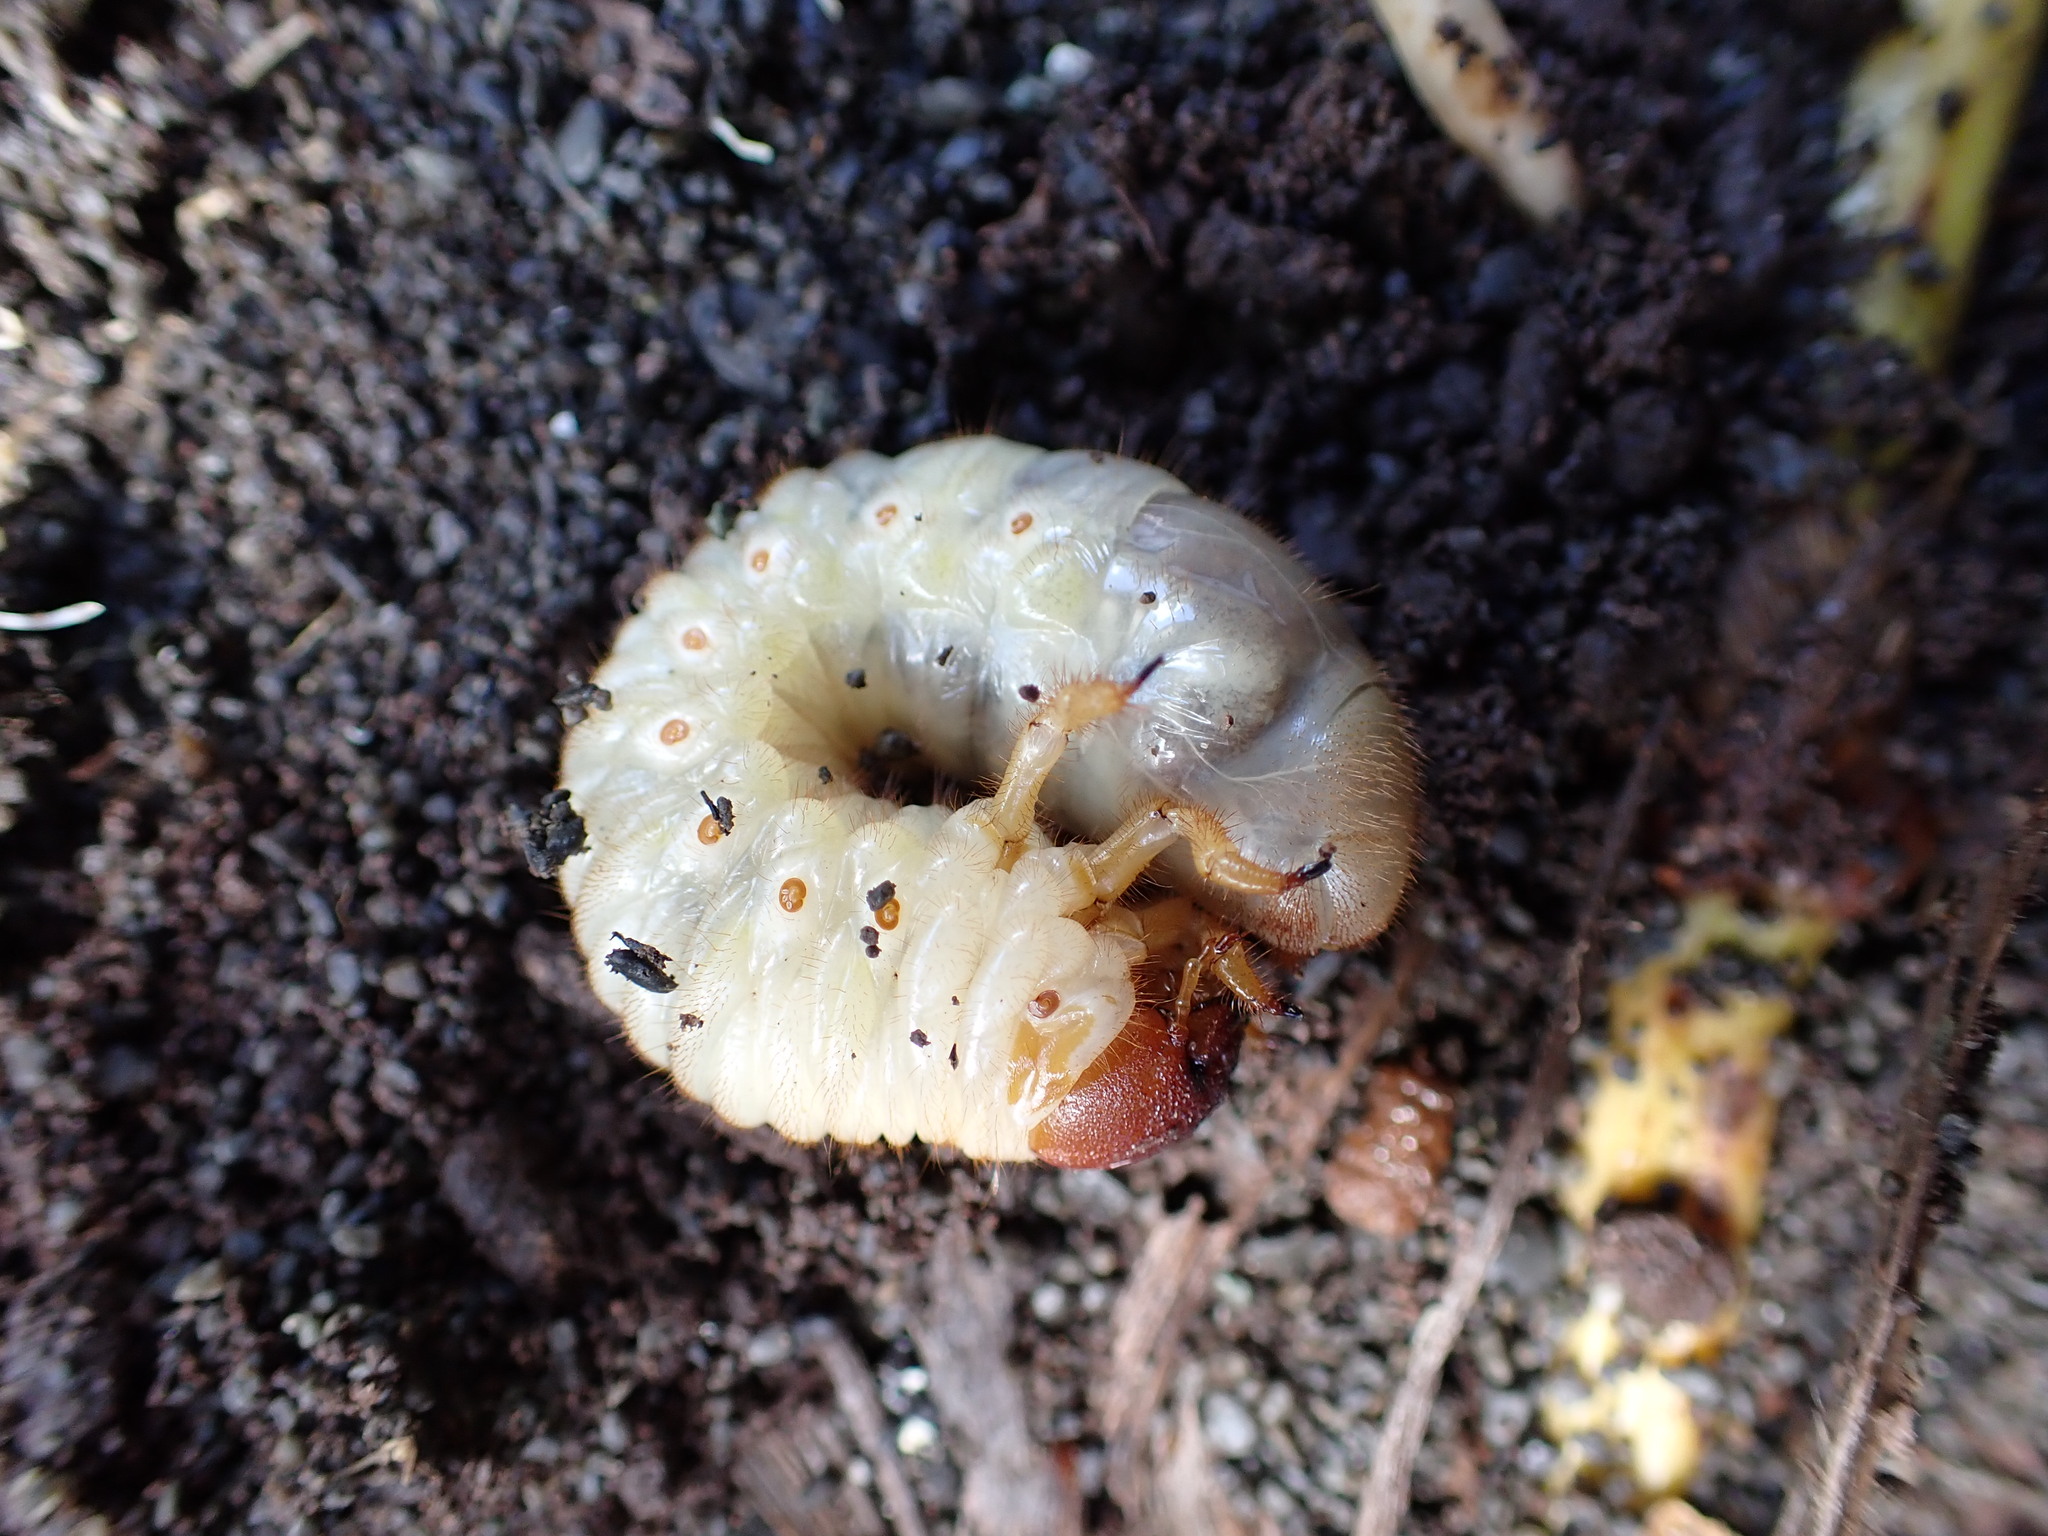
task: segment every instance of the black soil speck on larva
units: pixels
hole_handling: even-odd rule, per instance
[[[1423,870],[1403,920],[1431,938],[1414,1035],[1461,1105],[1434,1221],[1397,1243],[1350,1231],[1299,1184],[1275,1197],[1192,1310],[1162,1429],[1185,1407],[1239,1524],[1301,1536],[1345,1531],[1409,1332],[1485,1193],[1614,799],[1648,718],[1675,698],[1674,751],[1618,884],[1617,918],[1660,928],[1676,839],[1740,763],[1713,747],[1758,714],[1857,527],[1845,442],[1880,446],[1925,481],[1967,433],[1979,452],[1964,493],[1888,592],[1888,661],[1845,678],[1810,753],[1787,760],[1820,808],[1763,836],[1769,856],[1875,890],[1907,863],[1967,870],[2038,770],[2048,688],[2048,94],[2037,87],[2004,184],[1948,394],[1837,334],[1839,254],[1825,233],[1840,91],[1854,46],[1890,23],[1886,7],[1540,0],[1507,8],[1589,177],[1590,213],[1574,231],[1536,234],[1421,113],[1364,9],[1285,1],[664,4],[68,5],[19,0],[6,20],[0,610],[104,602],[106,617],[58,635],[0,635],[0,1039],[8,1200],[0,1203],[0,1483],[46,1529],[465,1532],[885,1530],[882,1472],[855,1441],[817,1324],[841,1331],[894,1446],[925,1522],[949,1530],[1013,1448],[1045,1447],[1088,1532],[1125,1529],[1101,1415],[1117,1300],[1152,1235],[1242,1188],[1246,1141],[1208,1138],[1116,1174],[1069,1174],[729,1134],[641,1068],[580,982],[552,875],[584,845],[578,810],[553,793],[565,714],[606,706],[579,686],[638,590],[787,468],[969,430],[1148,457],[1290,538],[1399,687],[1427,765]],[[1722,1436],[1692,1498],[1740,1532],[1771,1529],[1868,1260],[1871,1184],[1928,958],[1911,898],[1872,912],[1801,1003],[1772,1197],[1738,1341],[1712,1375]],[[2044,1441],[2040,1280],[2048,932],[2032,917],[1994,989],[2012,1031],[1984,1086],[1978,1182],[1929,1264],[1925,1411],[1901,1528],[2014,1529]],[[1526,1206],[1450,1369],[1418,1470],[1413,1532],[1635,1529],[1626,1486],[1553,1497],[1537,1405],[1547,1342],[1567,1320],[1559,1217]],[[1234,1105],[1327,1053],[1385,956],[1340,962],[1240,1070]],[[1728,1295],[1724,1256],[1605,1235],[1600,1252],[1676,1317]],[[959,1223],[989,1262],[933,1305],[935,1237]],[[664,653],[679,670],[719,640],[700,613]],[[707,791],[701,832],[731,831],[733,802]],[[976,1354],[945,1321],[987,1302]]]

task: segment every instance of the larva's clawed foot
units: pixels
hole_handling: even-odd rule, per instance
[[[1314,862],[1291,873],[1289,877],[1289,890],[1314,882],[1327,874],[1333,866],[1336,849],[1334,843],[1325,843],[1321,849],[1319,858]]]
[[[1221,819],[1202,807],[1175,803],[1166,806],[1164,812],[1186,839],[1195,869],[1202,879],[1226,890],[1247,896],[1278,896],[1320,877],[1330,869],[1335,847],[1326,845],[1319,860],[1305,868],[1292,871],[1276,871],[1256,862],[1238,849]]]
[[[1195,1010],[1204,991],[1204,982],[1212,978],[1232,997],[1254,1013],[1274,1012],[1277,999],[1251,960],[1242,935],[1191,909],[1194,932],[1186,937],[1199,937],[1200,945],[1183,966],[1172,1013],[1177,1026],[1183,1025]],[[1159,934],[1150,935],[1157,942]]]

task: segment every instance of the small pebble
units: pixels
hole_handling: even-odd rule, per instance
[[[927,127],[938,129],[957,129],[971,126],[980,120],[987,110],[988,102],[984,89],[973,81],[956,77],[942,77],[927,82],[917,89],[913,104],[914,115]]]
[[[1004,91],[1003,104],[1008,111],[1021,115],[1046,111],[1053,106],[1057,98],[1057,88],[1042,76],[1033,74],[1022,76],[1012,82]]]
[[[1261,1508],[1284,1528],[1298,1524],[1301,1519],[1299,1506],[1283,1485],[1277,1481],[1270,1479],[1261,1482],[1257,1491],[1257,1499]]]
[[[381,1231],[374,1223],[336,1227],[329,1235],[329,1242],[336,1254],[345,1259],[364,1260],[376,1257],[382,1250]]]
[[[1489,1281],[1502,1285],[1514,1295],[1525,1300],[1543,1295],[1556,1281],[1560,1267],[1555,1234],[1547,1220],[1530,1207],[1524,1207],[1516,1216],[1505,1243],[1489,1274]]]
[[[931,1420],[921,1415],[913,1415],[902,1420],[897,1429],[895,1441],[899,1454],[907,1456],[923,1456],[935,1449],[938,1441],[937,1429]]]
[[[1538,1477],[1547,1472],[1557,1459],[1556,1449],[1545,1440],[1534,1438],[1524,1441],[1516,1453],[1516,1464],[1522,1472],[1531,1477]]]
[[[517,105],[508,87],[503,66],[491,60],[470,65],[458,80],[457,99],[465,109],[501,128],[513,126],[517,121]]]
[[[1525,246],[1511,245],[1494,249],[1481,258],[1474,273],[1468,301],[1475,313],[1490,316],[1512,316],[1525,308],[1537,287],[1538,273],[1534,257]]]
[[[1057,1283],[1047,1282],[1035,1287],[1030,1296],[1030,1307],[1034,1317],[1042,1324],[1049,1327],[1057,1325],[1066,1315],[1069,1304],[1069,1296],[1067,1290]]]
[[[106,1051],[99,1061],[96,1074],[100,1092],[109,1099],[120,1099],[138,1096],[154,1088],[158,1078],[157,1064],[153,1058],[129,1047],[117,1045]]]
[[[1294,1408],[1294,1395],[1291,1387],[1284,1381],[1275,1381],[1268,1386],[1259,1398],[1257,1417],[1261,1424],[1270,1427],[1282,1423]]]
[[[1212,1279],[1212,1291],[1219,1303],[1233,1309],[1242,1309],[1249,1306],[1254,1298],[1254,1288],[1245,1278],[1231,1271],[1221,1271]]]
[[[1069,87],[1080,84],[1092,74],[1096,61],[1094,55],[1087,49],[1071,42],[1064,41],[1054,45],[1048,52],[1044,60],[1043,71],[1045,78],[1056,86]]]
[[[55,1064],[55,1053],[47,1043],[31,1035],[11,1034],[0,1040],[0,1064],[4,1069],[9,1084],[18,1094],[30,1094],[43,1087],[50,1081]]]
[[[762,1330],[749,1341],[745,1350],[745,1361],[751,1368],[764,1369],[779,1365],[789,1359],[793,1351],[792,1335],[786,1327],[776,1325]]]
[[[220,1259],[214,1258],[200,1264],[185,1274],[177,1283],[173,1292],[173,1301],[179,1304],[191,1304],[215,1300],[225,1292],[226,1268]]]
[[[547,429],[550,436],[558,441],[566,442],[575,440],[580,434],[580,423],[576,414],[568,410],[561,410],[554,414],[547,423]]]
[[[1486,1444],[1498,1450],[1506,1450],[1518,1444],[1528,1429],[1534,1413],[1534,1402],[1528,1393],[1513,1390],[1493,1390],[1485,1393],[1481,1407],[1481,1434]]]
[[[346,1003],[353,1000],[361,991],[363,982],[362,966],[358,957],[348,950],[337,950],[327,957],[325,969],[331,995],[336,1003]]]
[[[1201,1406],[1201,1417],[1205,1437],[1216,1452],[1226,1459],[1237,1459],[1249,1455],[1257,1444],[1258,1428],[1252,1416],[1233,1395],[1213,1392],[1204,1397]]]
[[[931,285],[919,280],[913,279],[897,284],[894,296],[894,305],[898,319],[906,325],[913,326],[922,324],[931,311],[933,296]]]
[[[404,959],[393,962],[386,966],[381,979],[383,990],[392,997],[406,1001],[419,1001],[427,995],[427,980],[423,969],[416,960]]]
[[[594,179],[602,165],[606,149],[607,117],[604,104],[593,97],[585,96],[573,108],[556,136],[554,148],[565,177],[571,184],[581,186]]]
[[[970,169],[981,160],[985,146],[980,135],[971,132],[957,134],[942,147],[934,161],[934,169],[949,175],[958,175]]]

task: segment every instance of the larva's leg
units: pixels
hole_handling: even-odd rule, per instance
[[[1113,901],[1123,894],[1163,849],[1177,838],[1186,838],[1198,875],[1223,889],[1250,895],[1271,896],[1283,894],[1322,876],[1330,867],[1332,850],[1326,850],[1316,863],[1294,871],[1276,871],[1254,862],[1236,848],[1219,818],[1202,808],[1165,801],[1132,815],[1086,857],[1097,902]]]
[[[1208,882],[1240,894],[1264,896],[1281,895],[1322,877],[1331,867],[1335,849],[1325,845],[1315,862],[1287,873],[1271,870],[1244,855],[1233,843],[1222,821],[1215,814],[1196,806],[1171,803],[1162,809],[1187,840],[1197,873]]]
[[[1130,817],[1085,856],[1085,868],[1093,886],[1096,903],[1114,902],[1127,891],[1166,847],[1181,836],[1180,830],[1164,812],[1164,808],[1156,806]]]
[[[987,824],[991,832],[1012,847],[1028,841],[1034,825],[1038,800],[1046,782],[1064,752],[1071,734],[1119,712],[1160,663],[1157,659],[1126,684],[1098,678],[1063,685],[1042,702],[1020,734],[995,794],[991,798]]]
[[[1191,1008],[1205,976],[1211,975],[1238,1000],[1258,1012],[1285,1012],[1289,1007],[1273,993],[1251,960],[1242,934],[1206,913],[1185,897],[1172,897],[1133,909],[1110,908],[1135,927],[1134,935],[1153,956],[1186,953],[1173,1012],[1175,1020],[1184,1020]]]
[[[1250,960],[1240,933],[1219,926],[1211,928],[1200,950],[1184,965],[1177,992],[1173,1017],[1176,1025],[1184,1024],[1193,1009],[1203,978],[1211,974],[1238,1000],[1259,1013],[1279,1012],[1279,1003]]]
[[[1231,931],[1212,961],[1216,975],[1229,992],[1260,1013],[1283,1013],[1288,1009],[1271,990],[1252,962],[1242,936]]]

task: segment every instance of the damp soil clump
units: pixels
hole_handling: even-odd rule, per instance
[[[1590,214],[1570,231],[1534,232],[1423,115],[1364,9],[1284,0],[829,4],[822,0],[440,0],[274,14],[253,5],[94,0],[0,20],[0,300],[22,331],[0,356],[6,423],[0,608],[108,605],[80,630],[0,639],[0,1307],[0,1494],[54,1529],[822,1532],[882,1530],[896,1464],[936,1528],[985,1506],[987,1468],[1044,1445],[1079,1529],[1120,1530],[1094,1382],[1120,1286],[1153,1223],[1231,1198],[1228,1129],[1121,1176],[977,1168],[925,1150],[807,1149],[721,1128],[644,1073],[586,989],[550,882],[581,828],[549,795],[566,712],[636,590],[791,466],[967,429],[1149,456],[1292,538],[1401,688],[1427,765],[1424,866],[1406,918],[1435,944],[1400,1051],[1456,1088],[1458,1122],[1435,1216],[1401,1240],[1348,1231],[1311,1189],[1282,1189],[1191,1329],[1179,1391],[1239,1518],[1294,1533],[1346,1530],[1404,1340],[1491,1176],[1613,797],[1658,706],[1678,700],[1671,769],[1616,896],[1626,922],[1668,927],[1683,834],[1725,794],[1840,559],[1857,449],[1883,448],[1911,486],[1975,444],[1968,483],[1885,598],[1896,624],[1791,764],[1801,810],[1698,868],[1805,869],[1876,895],[1799,1030],[1782,1181],[1795,1217],[1766,1227],[1751,1338],[1712,1390],[1743,1451],[1710,1458],[1698,1501],[1743,1533],[1768,1530],[1841,1330],[1874,1210],[1864,1185],[1929,947],[1913,896],[1996,849],[2046,733],[2048,108],[2038,92],[2001,200],[1953,391],[1838,333],[1847,259],[1826,232],[1836,104],[1867,16],[1634,0],[1527,0],[1510,11],[1588,174]],[[1541,1202],[1527,1210],[1447,1383],[1418,1478],[1417,1531],[1508,1530],[1555,1507],[1532,1405],[1570,1237]],[[2039,1383],[1979,1350],[1953,1368],[2003,1407],[1934,1438],[1962,1496],[1988,1500],[2041,1473],[1999,1418],[2040,1424]],[[2006,1233],[2042,1229],[2039,1094],[2003,1075],[1987,1130]],[[1330,1041],[1372,958],[1317,969],[1306,1015],[1247,1056],[1246,1094]],[[991,1318],[992,1410],[922,1355],[957,1316]],[[1999,997],[2038,1057],[2048,961],[2032,930]],[[1567,1496],[1576,1530],[1631,1529],[1626,1488]],[[2016,1240],[1971,1228],[1970,1251],[2039,1291]],[[934,1242],[966,1225],[985,1259],[933,1269]],[[1973,1278],[1951,1266],[1936,1293],[1960,1312]]]

